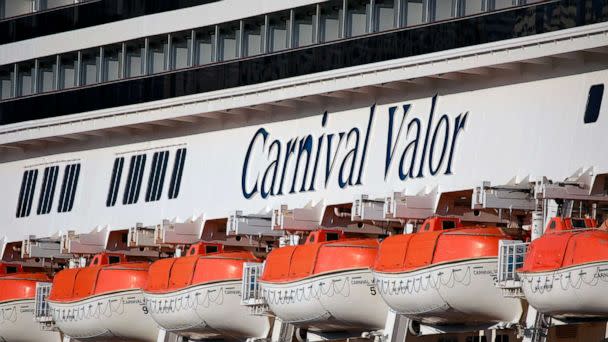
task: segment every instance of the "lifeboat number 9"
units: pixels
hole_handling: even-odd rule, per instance
[[[375,296],[377,293],[375,286],[373,286],[373,285],[369,287],[370,291],[370,294],[373,296]]]
[[[146,315],[148,314],[148,310],[147,306],[143,305],[142,308],[143,313]]]

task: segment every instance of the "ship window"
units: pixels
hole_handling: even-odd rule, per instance
[[[597,84],[590,87],[584,118],[584,124],[596,122],[599,116],[604,90],[604,84]]]
[[[100,64],[100,48],[94,48],[82,52],[81,63],[81,85],[89,85],[94,84],[98,82],[98,76]]]
[[[15,266],[6,266],[6,273],[9,274],[13,274],[18,272],[18,268]]]
[[[34,81],[35,69],[33,61],[29,61],[27,62],[23,62],[18,65],[18,85],[17,89],[19,96],[24,96],[31,95],[34,90]]]
[[[574,229],[586,228],[585,220],[583,219],[572,219],[571,221]]]
[[[123,196],[123,204],[132,204],[137,203],[141,187],[146,160],[146,154],[131,156],[129,170],[126,184]]]
[[[404,26],[409,26],[418,25],[426,22],[426,17],[425,12],[426,14],[427,0],[407,0],[407,1],[403,9],[406,12],[402,15],[405,19],[403,25]]]
[[[70,5],[74,4],[74,0],[40,0],[40,3],[43,4],[39,10],[49,9],[64,6]]]
[[[370,4],[368,0],[348,0],[347,19],[347,28],[346,33],[348,37],[362,35],[368,32],[368,21],[370,9]]]
[[[77,72],[76,72],[78,64],[78,53],[69,53],[67,54],[63,54],[60,56],[59,75],[59,80],[58,84],[60,89],[66,89],[74,87],[77,85]]]
[[[433,14],[433,20],[444,20],[455,17],[456,4],[456,0],[436,0],[432,2]]]
[[[452,229],[456,227],[456,223],[457,222],[449,220],[451,221],[442,221],[442,227],[444,230],[447,229]]]
[[[178,197],[182,178],[185,161],[187,149],[183,148],[177,150],[173,168],[169,190],[169,196],[168,194],[169,199],[174,199]]]
[[[294,22],[293,47],[298,47],[310,45],[315,42],[315,25],[317,17],[316,12],[316,6],[309,6],[294,10]]]
[[[374,10],[374,31],[380,31],[389,30],[396,27],[396,1],[400,0],[376,0]]]
[[[61,189],[57,211],[60,213],[64,212],[68,212],[72,210],[74,202],[75,195],[78,183],[81,165],[79,164],[70,164],[65,167],[63,181]]]
[[[115,205],[117,200],[120,183],[124,164],[124,157],[120,157],[115,159],[112,171],[107,199],[106,202],[106,206],[110,207]]]
[[[20,190],[16,215],[17,218],[29,216],[31,209],[32,202],[36,185],[36,182],[38,174],[38,170],[28,170],[23,173],[22,182]]]
[[[215,61],[215,56],[216,36],[214,28],[207,28],[200,31],[196,32],[196,57],[197,65],[202,65],[211,63]]]
[[[117,80],[123,77],[123,53],[122,44],[117,44],[109,46],[103,48],[103,81],[110,81]]]
[[[126,77],[136,77],[144,75],[144,59],[143,57],[145,53],[145,40],[137,40],[137,41],[126,42],[126,51],[125,55],[126,59],[125,61],[126,67],[125,69]]]
[[[497,10],[515,6],[517,0],[489,0],[491,10]]]
[[[339,39],[341,37],[342,19],[343,8],[342,7],[342,1],[331,1],[326,3],[320,4],[320,26],[319,31],[320,42],[327,42]]]
[[[264,51],[263,45],[264,20],[262,16],[262,18],[256,18],[244,21],[243,44],[243,50],[244,56],[252,56],[260,54]]]
[[[234,59],[239,57],[238,48],[239,46],[240,24],[238,21],[233,23],[227,24],[222,26],[219,31],[220,32],[219,47],[219,60],[226,61]]]
[[[485,336],[468,336],[465,341],[468,342],[487,342],[487,337]]]
[[[150,170],[145,200],[147,202],[154,201],[158,201],[161,197],[168,161],[169,151],[163,151],[154,153],[152,162],[152,166]]]
[[[166,70],[166,65],[168,53],[168,38],[165,34],[164,36],[156,37],[149,39],[148,62],[148,72],[152,74],[162,72]]]
[[[205,246],[205,252],[208,253],[213,253],[218,252],[218,246]]]
[[[0,68],[0,99],[2,100],[11,98],[13,95],[13,87],[14,69],[13,65],[7,65]]]
[[[268,30],[269,38],[269,52],[274,52],[283,50],[288,48],[288,43],[290,20],[290,13],[287,11],[285,12],[269,15],[268,24],[269,22],[269,32]]]
[[[339,240],[339,234],[337,233],[327,233],[326,236],[326,241],[334,241]]]
[[[58,178],[59,166],[54,166],[45,168],[44,173],[41,191],[40,190],[39,201],[37,211],[38,215],[48,214],[51,210],[53,200],[56,187],[57,180]]]
[[[109,264],[113,264],[120,263],[120,259],[121,260],[119,256],[114,256],[112,255],[108,257],[108,260]]]
[[[27,1],[21,0],[22,1],[10,0],[0,1],[0,5],[2,8],[2,18],[7,18],[21,15],[31,13],[32,9],[32,5],[31,1]]]
[[[484,0],[467,0],[463,1],[463,7],[464,7],[461,12],[461,13],[465,15],[471,15],[483,12],[485,11]]]
[[[192,42],[191,35],[191,31],[181,33],[171,34],[171,69],[178,69],[185,68],[191,65],[190,59]]]
[[[38,69],[37,92],[46,92],[51,91],[55,89],[56,71],[56,65],[57,60],[56,56],[39,59],[38,64]]]

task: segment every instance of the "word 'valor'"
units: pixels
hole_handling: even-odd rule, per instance
[[[251,198],[258,193],[264,198],[281,195],[315,191],[319,187],[327,188],[331,180],[335,180],[340,188],[362,185],[368,152],[385,153],[384,174],[385,181],[393,168],[397,167],[400,180],[424,177],[427,167],[431,176],[435,176],[443,170],[443,174],[451,174],[453,157],[458,136],[465,126],[468,113],[461,114],[451,120],[448,114],[442,114],[433,126],[437,96],[431,98],[431,104],[425,127],[422,119],[418,117],[409,118],[412,106],[408,104],[388,108],[388,122],[386,130],[373,132],[376,115],[376,105],[370,107],[366,122],[352,128],[329,133],[328,120],[329,116],[326,111],[322,117],[320,134],[293,137],[286,140],[274,139],[266,128],[259,128],[250,140],[243,163],[241,178],[241,187],[244,198]],[[386,141],[385,147],[376,145]],[[380,139],[371,139],[372,135]]]

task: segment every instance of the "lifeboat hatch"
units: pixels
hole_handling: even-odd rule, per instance
[[[228,236],[242,235],[247,236],[259,236],[257,237],[267,236],[276,237],[284,235],[284,231],[276,231],[272,229],[272,216],[269,214],[258,214],[246,215],[241,211],[236,211],[235,213],[230,215],[227,222],[226,231]]]
[[[201,242],[193,245],[189,248],[187,252],[187,256],[200,255],[207,255],[215,253],[223,252],[225,247],[221,244]]]

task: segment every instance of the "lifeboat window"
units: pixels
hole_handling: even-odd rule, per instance
[[[9,274],[17,273],[18,270],[16,266],[6,266],[6,273]]]
[[[99,258],[97,257],[95,258],[94,259],[91,264],[94,265],[98,265],[99,263]]]
[[[48,214],[51,210],[54,195],[57,182],[58,174],[59,170],[59,166],[53,166],[45,168],[44,173],[43,180],[38,203],[37,214],[40,215]]]
[[[205,246],[205,252],[208,253],[213,253],[218,252],[218,246]]]
[[[326,236],[326,241],[334,241],[339,240],[339,234],[337,233],[327,233]]]
[[[456,222],[454,221],[443,221],[442,223],[442,227],[444,230],[448,229],[452,229],[456,227]]]
[[[145,200],[146,202],[157,201],[160,199],[165,178],[168,163],[169,151],[162,151],[154,153],[152,162],[152,166],[150,170]]]
[[[312,243],[315,242],[315,235],[313,234],[311,235],[310,236],[308,240],[308,242]]]
[[[168,195],[169,199],[174,199],[178,197],[181,183],[186,155],[187,150],[184,148],[182,148],[177,150],[172,173],[171,178],[169,189],[169,193]]]
[[[146,160],[146,154],[139,154],[131,157],[130,162],[129,171],[125,188],[123,196],[123,204],[132,204],[137,203],[139,196]]]
[[[551,221],[549,229],[550,227],[550,229],[554,229],[556,228],[556,224],[555,221]]]
[[[17,218],[26,217],[30,215],[32,202],[36,185],[37,178],[38,174],[38,170],[28,170],[23,173],[23,176],[19,195],[17,208],[16,215]]]
[[[123,169],[124,165],[124,157],[120,157],[115,159],[112,171],[108,193],[106,203],[106,207],[111,207],[115,205],[117,200],[119,187]]]
[[[79,178],[79,175],[81,167],[79,163],[77,164],[71,164],[66,166],[64,171],[64,175],[60,193],[58,206],[57,210],[59,213],[68,212],[72,210],[74,204],[74,200]]]
[[[108,260],[109,264],[115,264],[120,262],[120,257],[118,256],[109,256]]]
[[[591,86],[588,96],[586,108],[584,116],[584,124],[596,122],[599,116],[602,101],[604,90],[604,84],[598,84]]]
[[[583,219],[572,219],[572,225],[574,229],[586,228],[585,220]]]
[[[430,223],[427,223],[424,228],[423,231],[429,231],[430,229]]]

